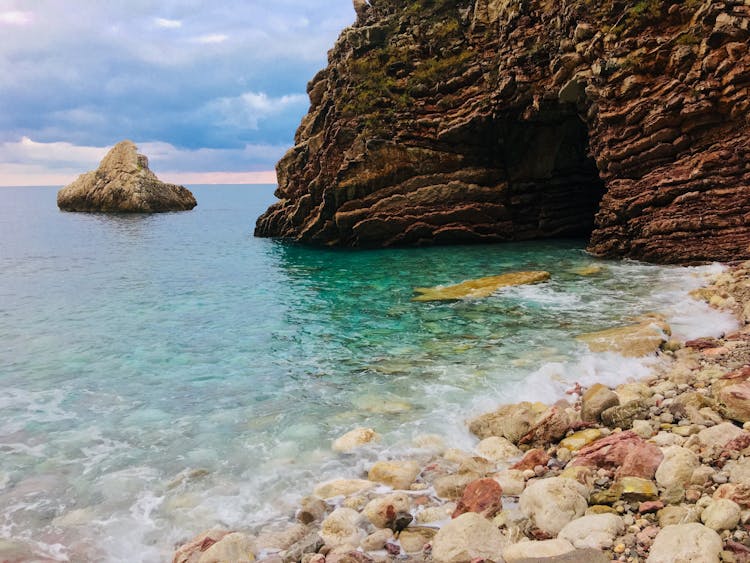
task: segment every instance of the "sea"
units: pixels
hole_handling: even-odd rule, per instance
[[[190,186],[200,205],[191,212],[144,215],[77,214],[57,211],[55,188],[0,188],[0,557],[25,552],[42,561],[169,561],[175,546],[214,526],[253,531],[267,524],[287,522],[300,500],[318,482],[340,477],[361,477],[375,458],[420,456],[439,434],[447,447],[472,448],[478,441],[467,432],[467,419],[518,399],[554,402],[577,382],[616,384],[646,375],[658,358],[628,359],[610,353],[592,354],[575,336],[626,323],[642,314],[659,313],[667,318],[677,339],[719,334],[734,329],[734,320],[687,295],[721,269],[719,265],[685,268],[596,259],[585,252],[586,240],[556,240],[498,245],[368,250],[313,248],[253,236],[254,221],[273,200],[274,186]],[[550,282],[502,290],[489,298],[451,302],[413,302],[414,288],[442,285],[519,270],[549,270]],[[351,455],[331,451],[333,439],[356,427],[374,428],[383,439]]]

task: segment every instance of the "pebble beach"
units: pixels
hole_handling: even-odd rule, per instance
[[[526,562],[738,562],[750,560],[750,457],[750,348],[750,263],[743,263],[714,276],[708,285],[692,292],[694,298],[735,314],[740,328],[719,338],[711,337],[681,341],[671,338],[669,326],[658,315],[637,319],[630,325],[581,337],[593,349],[609,348],[624,355],[646,353],[660,357],[647,377],[624,382],[613,389],[600,383],[585,388],[575,384],[564,399],[552,404],[527,402],[499,405],[497,409],[465,422],[477,441],[473,450],[448,449],[439,435],[421,436],[419,445],[432,453],[415,459],[378,459],[360,478],[325,481],[309,491],[287,523],[250,530],[210,529],[176,549],[174,563],[234,561],[329,563],[408,560],[453,563],[488,561],[513,563]],[[331,448],[343,457],[381,438],[374,428],[356,428],[334,441]]]

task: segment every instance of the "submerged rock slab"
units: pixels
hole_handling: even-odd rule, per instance
[[[412,300],[421,302],[432,301],[445,301],[465,299],[476,299],[488,297],[498,290],[504,287],[537,283],[549,280],[551,276],[548,272],[540,271],[529,271],[527,272],[516,272],[470,280],[451,286],[439,286],[431,288],[415,288],[415,292],[421,293]]]
[[[664,321],[657,319],[646,319],[636,324],[612,328],[601,331],[579,335],[577,339],[582,342],[586,343],[591,351],[596,353],[603,352],[614,352],[627,357],[641,357],[655,353],[666,341],[670,333],[670,328]]]
[[[161,182],[149,168],[147,157],[137,153],[137,147],[131,141],[121,141],[105,157],[96,171],[85,173],[72,183],[59,191],[57,199],[58,206],[62,211],[121,213],[149,213],[192,210],[197,204],[193,194],[185,187]]]

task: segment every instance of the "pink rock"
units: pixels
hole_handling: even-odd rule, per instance
[[[713,496],[714,499],[728,499],[733,501],[743,508],[750,508],[750,486],[739,484],[728,484],[721,484],[714,493]]]
[[[723,388],[718,392],[718,400],[725,405],[725,414],[730,418],[744,423],[750,421],[750,381],[742,381]]]
[[[571,426],[571,421],[569,416],[561,406],[555,405],[549,409],[539,422],[533,426],[529,432],[520,439],[519,444],[527,444],[541,446],[545,447],[563,438]]]
[[[201,534],[189,542],[180,547],[175,553],[173,557],[173,563],[186,563],[200,557],[200,555],[222,539],[232,532],[225,530],[218,530],[210,530]]]
[[[697,338],[699,339],[690,340],[685,342],[685,347],[694,348],[692,349],[701,350],[708,349],[716,347],[719,345],[719,341],[714,338]]]
[[[463,514],[470,512],[477,513],[487,518],[491,518],[498,514],[502,509],[502,488],[495,480],[487,478],[477,480],[469,484],[466,488],[452,516],[454,519]]]
[[[533,449],[528,451],[520,461],[513,465],[510,469],[517,470],[532,470],[539,465],[544,466],[549,462],[550,457],[544,450],[538,449]]]
[[[661,529],[655,526],[650,526],[645,528],[640,532],[636,535],[636,539],[639,544],[644,545],[651,545],[654,539]]]
[[[661,501],[646,501],[639,504],[638,512],[641,514],[653,513],[664,508],[664,503]]]
[[[750,433],[746,432],[743,432],[735,438],[729,441],[723,448],[719,457],[719,462],[723,462],[730,458],[733,452],[741,452],[750,446]]]
[[[735,382],[742,382],[747,381],[750,377],[750,366],[745,366],[740,368],[725,375],[720,379],[725,380],[729,380]]]
[[[663,459],[663,455],[657,446],[645,441],[632,431],[626,431],[613,434],[597,441],[581,449],[575,459],[571,462],[570,466],[585,466],[614,471],[616,478],[630,476],[653,480],[657,468]]]

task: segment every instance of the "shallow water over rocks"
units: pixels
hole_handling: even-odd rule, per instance
[[[107,216],[58,213],[53,189],[0,189],[0,507],[0,541],[11,540],[53,560],[158,561],[169,557],[175,544],[215,524],[233,528],[285,517],[312,484],[336,477],[361,477],[379,455],[410,450],[415,436],[439,433],[453,445],[473,444],[463,421],[508,401],[552,401],[574,382],[621,381],[644,372],[643,360],[591,353],[575,336],[623,324],[645,313],[662,313],[680,337],[705,336],[707,325],[718,334],[732,326],[732,320],[687,297],[712,268],[682,269],[593,260],[583,252],[584,240],[505,245],[356,252],[305,248],[251,237],[252,221],[272,200],[272,187],[194,187],[200,206],[192,212],[154,216]],[[544,270],[553,274],[550,282],[504,290],[486,299],[439,303],[413,303],[413,288],[452,284],[516,270]],[[383,438],[351,454],[333,454],[330,441],[357,427],[374,428]]]

